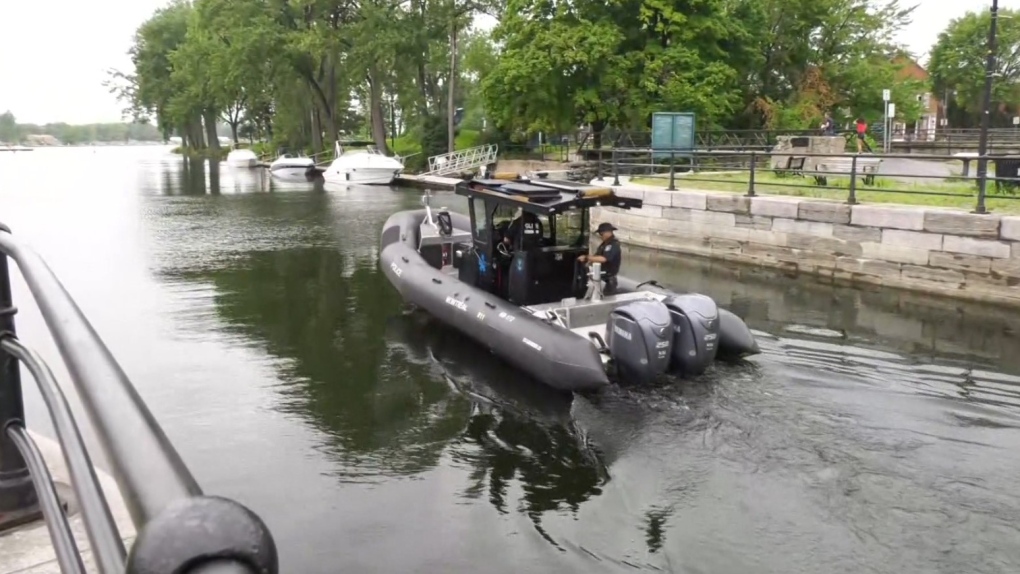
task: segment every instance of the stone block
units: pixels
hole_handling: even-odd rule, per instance
[[[861,227],[849,225],[840,225],[838,224],[833,226],[833,237],[849,241],[864,242],[881,242],[882,230],[874,227]]]
[[[614,188],[614,193],[618,196],[626,198],[639,199],[644,200],[644,190],[624,187]]]
[[[964,284],[965,278],[962,272],[952,270],[936,269],[924,266],[910,265],[902,265],[900,276],[905,281],[923,286],[927,284],[940,288],[949,289],[958,289]]]
[[[891,229],[884,229],[882,232],[882,238],[881,243],[887,245],[897,247],[904,247],[914,249],[930,251],[940,251],[943,247],[943,235],[939,234]]]
[[[690,210],[690,220],[695,223],[705,224],[713,226],[731,227],[735,227],[736,221],[735,214],[717,211],[706,211]]]
[[[661,218],[663,214],[663,207],[655,205],[645,205],[640,208],[633,208],[627,211],[629,215],[653,218]]]
[[[992,275],[998,275],[1013,278],[1020,280],[1020,258],[1011,258],[1009,259],[994,259],[991,264],[991,271]]]
[[[929,250],[877,243],[866,242],[861,244],[862,250],[862,257],[886,262],[912,264],[917,265],[927,265],[929,258]]]
[[[999,237],[1000,217],[993,215],[983,215],[961,212],[934,210],[925,212],[924,227],[925,231],[948,235],[982,237],[995,239]]]
[[[762,263],[775,263],[782,259],[792,259],[792,250],[786,247],[766,244],[762,243],[747,243],[742,246],[741,253],[746,257]]]
[[[644,218],[647,228],[652,230],[667,231],[677,231],[683,229],[687,223],[683,221],[664,217],[655,219],[649,218]]]
[[[649,206],[672,207],[672,197],[674,192],[653,190],[644,190],[644,205]]]
[[[916,208],[876,205],[854,205],[851,209],[851,218],[850,223],[853,225],[920,231],[924,229],[924,223],[925,211]]]
[[[741,252],[742,246],[740,242],[735,240],[716,237],[709,238],[709,245],[713,253],[717,255],[721,253],[725,253],[736,254]]]
[[[741,195],[735,194],[713,194],[707,196],[707,209],[711,211],[733,213],[750,214],[750,198]]]
[[[753,243],[776,246],[788,246],[788,235],[784,233],[768,230],[762,230],[750,229],[748,232],[748,242]]]
[[[829,237],[822,237],[794,234],[788,236],[787,243],[790,247],[818,253],[831,254],[838,256],[845,256],[858,257],[862,255],[861,243],[851,242]]]
[[[849,224],[850,220],[850,205],[846,204],[828,201],[801,201],[799,205],[798,218],[802,220],[831,223]]]
[[[833,237],[833,224],[820,222],[793,220],[795,219],[775,218],[773,221],[772,230],[778,232],[794,234],[811,235],[822,237]]]
[[[936,268],[948,269],[973,272],[978,273],[988,273],[991,268],[992,258],[944,252],[931,252],[929,258],[929,266]]]
[[[691,209],[703,210],[707,209],[707,193],[688,191],[678,191],[673,193],[672,198],[672,207]]]
[[[772,226],[772,217],[736,214],[735,215],[735,223],[737,227],[742,227],[759,230],[771,230]]]
[[[1016,216],[1008,216],[1001,219],[1000,234],[1000,239],[1010,241],[1020,241],[1020,217]]]
[[[753,215],[794,219],[798,218],[800,200],[796,198],[784,197],[759,197],[751,198],[750,213]]]
[[[964,237],[952,235],[946,235],[943,245],[943,251],[994,258],[1009,258],[1011,255],[1011,248],[1010,244],[995,240],[978,239],[970,237]]]
[[[1011,250],[1011,257],[1014,258],[1020,259],[1020,242],[1012,243]]]
[[[902,265],[899,263],[866,259],[861,261],[861,273],[876,276],[886,280],[897,279],[900,277],[901,269]]]
[[[691,221],[691,210],[686,208],[673,207],[667,208],[663,207],[662,210],[662,218],[679,221]]]

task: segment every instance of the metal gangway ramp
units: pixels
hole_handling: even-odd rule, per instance
[[[451,174],[456,174],[496,163],[498,154],[498,144],[488,144],[429,157],[428,162],[429,170],[421,175],[439,176]]]

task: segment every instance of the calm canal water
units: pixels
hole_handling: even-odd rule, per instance
[[[543,392],[476,346],[419,314],[408,314],[376,265],[379,228],[389,213],[419,205],[419,191],[271,183],[253,173],[185,164],[162,147],[56,149],[0,156],[0,217],[43,254],[113,351],[207,492],[234,497],[263,515],[275,534],[285,573],[624,572],[639,570],[693,573],[1000,573],[1020,571],[1020,315],[882,290],[862,292],[632,250],[625,257],[625,273],[712,295],[760,330],[765,353],[746,366],[719,367],[703,379],[655,389],[612,390],[597,398],[562,399]],[[56,352],[18,278],[20,333],[57,366]],[[30,425],[48,427],[36,392],[28,390]],[[444,192],[434,203],[460,207],[456,197]]]

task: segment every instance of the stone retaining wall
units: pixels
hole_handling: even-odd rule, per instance
[[[599,209],[592,215],[592,225],[608,220],[621,229],[616,233],[623,242],[653,248],[818,275],[839,281],[882,285],[967,299],[1020,306],[1020,217],[972,214],[956,210],[873,204],[852,206],[834,201],[780,196],[748,197],[731,193],[645,190],[617,188],[617,194],[644,199],[644,207],[636,210]]]

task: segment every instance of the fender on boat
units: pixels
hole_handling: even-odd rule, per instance
[[[761,353],[760,349],[751,331],[740,317],[730,311],[718,307],[718,344],[715,357],[721,360],[734,360]],[[652,282],[638,282],[632,279],[620,276],[618,280],[618,291],[623,292],[648,291],[672,298],[681,295]]]
[[[542,320],[517,306],[464,282],[429,265],[417,250],[420,225],[426,216],[426,209],[396,212],[384,223],[380,245],[380,265],[385,275],[405,299],[427,311],[441,321],[461,331],[509,363],[549,386],[562,391],[582,391],[595,390],[610,383],[598,350],[591,342],[570,331]],[[459,213],[449,213],[454,229],[470,230],[470,219]]]

